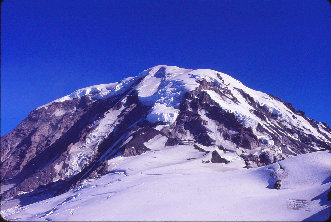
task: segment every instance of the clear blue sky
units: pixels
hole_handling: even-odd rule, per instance
[[[58,0],[54,1],[42,0],[4,0],[2,5],[1,26],[2,47],[1,52],[2,61],[1,68],[1,125],[2,135],[9,132],[18,124],[35,108],[70,93],[74,90],[92,85],[118,81],[128,76],[132,76],[148,68],[159,64],[174,65],[186,68],[208,68],[224,72],[231,75],[251,88],[275,95],[293,104],[295,108],[305,111],[308,116],[331,124],[331,8],[327,0],[225,0],[207,1],[197,0],[156,1],[71,0]]]

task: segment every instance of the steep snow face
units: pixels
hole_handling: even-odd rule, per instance
[[[117,157],[111,160],[111,165],[117,170],[98,179],[86,180],[79,186],[61,195],[49,199],[24,206],[20,206],[14,199],[2,203],[1,214],[5,219],[12,221],[43,221],[47,220],[62,221],[130,221],[152,220],[157,221],[179,221],[209,221],[213,220],[238,221],[300,221],[304,220],[319,221],[326,221],[330,212],[330,206],[327,200],[330,184],[331,153],[324,151],[296,156],[265,167],[250,169],[240,169],[234,166],[226,166],[222,164],[204,164],[200,161],[206,157],[201,153],[187,146],[177,146],[167,149],[163,149],[151,140],[148,145],[154,149],[141,155],[129,158]],[[281,186],[279,190],[273,188],[275,181],[281,179]]]

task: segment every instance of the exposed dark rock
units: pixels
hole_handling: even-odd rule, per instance
[[[1,172],[2,182],[13,182],[18,184],[13,189],[6,192],[3,196],[14,196],[21,192],[28,192],[37,188],[42,185],[50,184],[58,175],[60,179],[67,179],[66,170],[68,166],[66,162],[72,145],[84,140],[86,137],[94,128],[91,126],[96,119],[103,118],[104,113],[111,109],[117,110],[124,105],[121,101],[124,97],[120,95],[104,100],[91,100],[87,95],[79,99],[74,99],[61,102],[55,102],[47,106],[47,108],[40,108],[32,111],[28,117],[11,132],[1,138],[2,147],[1,148]],[[106,149],[107,144],[111,145],[113,139],[107,138],[96,147],[99,152],[99,156],[91,157],[89,163],[102,156]],[[123,117],[122,129],[117,128],[119,132],[127,130],[127,125],[135,123]],[[137,103],[137,95],[134,101],[134,96],[128,96],[126,107],[133,103]],[[62,172],[56,172],[55,166],[62,163]],[[133,109],[133,112],[137,112],[140,108],[144,112],[149,109],[138,105],[138,109]],[[125,108],[121,116],[136,117],[124,112],[131,108]],[[133,118],[134,122],[138,120]],[[123,93],[125,96],[128,92]],[[89,172],[94,170],[88,169]]]
[[[281,180],[277,180],[274,185],[275,190],[276,189],[280,189],[281,187]]]
[[[224,163],[226,164],[230,162],[224,158],[221,157],[217,151],[213,151],[212,154],[211,162],[214,163]]]
[[[149,150],[144,144],[144,143],[153,138],[157,135],[161,134],[161,132],[156,130],[153,128],[147,126],[138,130],[131,135],[133,137],[132,138],[128,143],[123,146],[123,156],[132,156],[139,155]]]
[[[181,105],[180,109],[180,113],[177,119],[177,125],[185,130],[187,130],[194,136],[194,140],[198,143],[208,146],[212,145],[214,142],[208,135],[208,131],[206,127],[205,126],[205,121],[199,116],[198,111],[201,107],[201,103],[204,103],[205,100],[209,100],[207,96],[209,96],[204,93],[198,94],[197,95],[195,91],[186,94],[185,96],[187,99]],[[189,98],[193,98],[190,101]]]
[[[210,152],[203,149],[196,145],[194,145],[194,149],[196,149],[201,152],[208,153]]]
[[[181,143],[181,141],[177,138],[168,138],[168,139],[165,145],[167,146],[171,146],[180,145]]]
[[[2,142],[2,150],[6,151],[2,155],[2,165],[1,172],[2,180],[14,179],[18,175],[19,180],[23,180],[28,175],[39,170],[56,156],[61,155],[69,144],[79,140],[81,131],[84,127],[96,113],[104,112],[105,109],[102,103],[92,103],[89,99],[84,97],[80,100],[66,101],[62,103],[55,103],[49,106],[47,110],[44,108],[34,111],[12,132],[4,136]],[[58,109],[63,109],[68,110],[61,118],[53,117]],[[27,134],[27,137],[17,136],[15,134],[17,129],[22,136],[22,133]],[[10,145],[17,143],[15,140],[19,142],[15,149],[9,150],[12,146]],[[76,110],[72,112],[71,110]]]
[[[259,157],[261,163],[266,164],[264,165],[268,165],[276,161],[274,161],[274,156],[269,152],[264,151],[266,152],[262,152]]]

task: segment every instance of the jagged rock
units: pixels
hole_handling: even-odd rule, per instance
[[[275,162],[274,159],[275,157],[269,152],[265,151],[261,153],[259,157],[261,163],[265,164],[266,165],[270,164],[274,162]]]
[[[280,189],[281,185],[281,180],[277,180],[274,185],[275,190],[276,189]]]
[[[226,164],[230,162],[231,161],[226,160],[226,159],[221,157],[217,151],[213,151],[212,154],[211,162],[214,163],[224,163]]]

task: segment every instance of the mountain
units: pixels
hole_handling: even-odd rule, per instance
[[[160,162],[184,155],[187,161],[198,159],[203,164],[215,163],[234,168],[252,168],[268,165],[292,156],[331,149],[331,131],[328,125],[305,116],[304,112],[297,110],[290,104],[274,96],[248,88],[230,76],[217,71],[205,69],[190,70],[171,66],[160,65],[146,70],[134,77],[127,78],[120,82],[93,86],[77,90],[71,94],[35,109],[11,132],[1,138],[1,181],[9,187],[2,190],[2,199],[8,199],[18,195],[23,196],[29,193],[29,198],[38,197],[46,192],[51,196],[58,195],[78,186],[85,180],[120,171],[111,161],[115,158],[130,158],[160,149],[176,148],[176,152],[169,156],[165,155]]]

